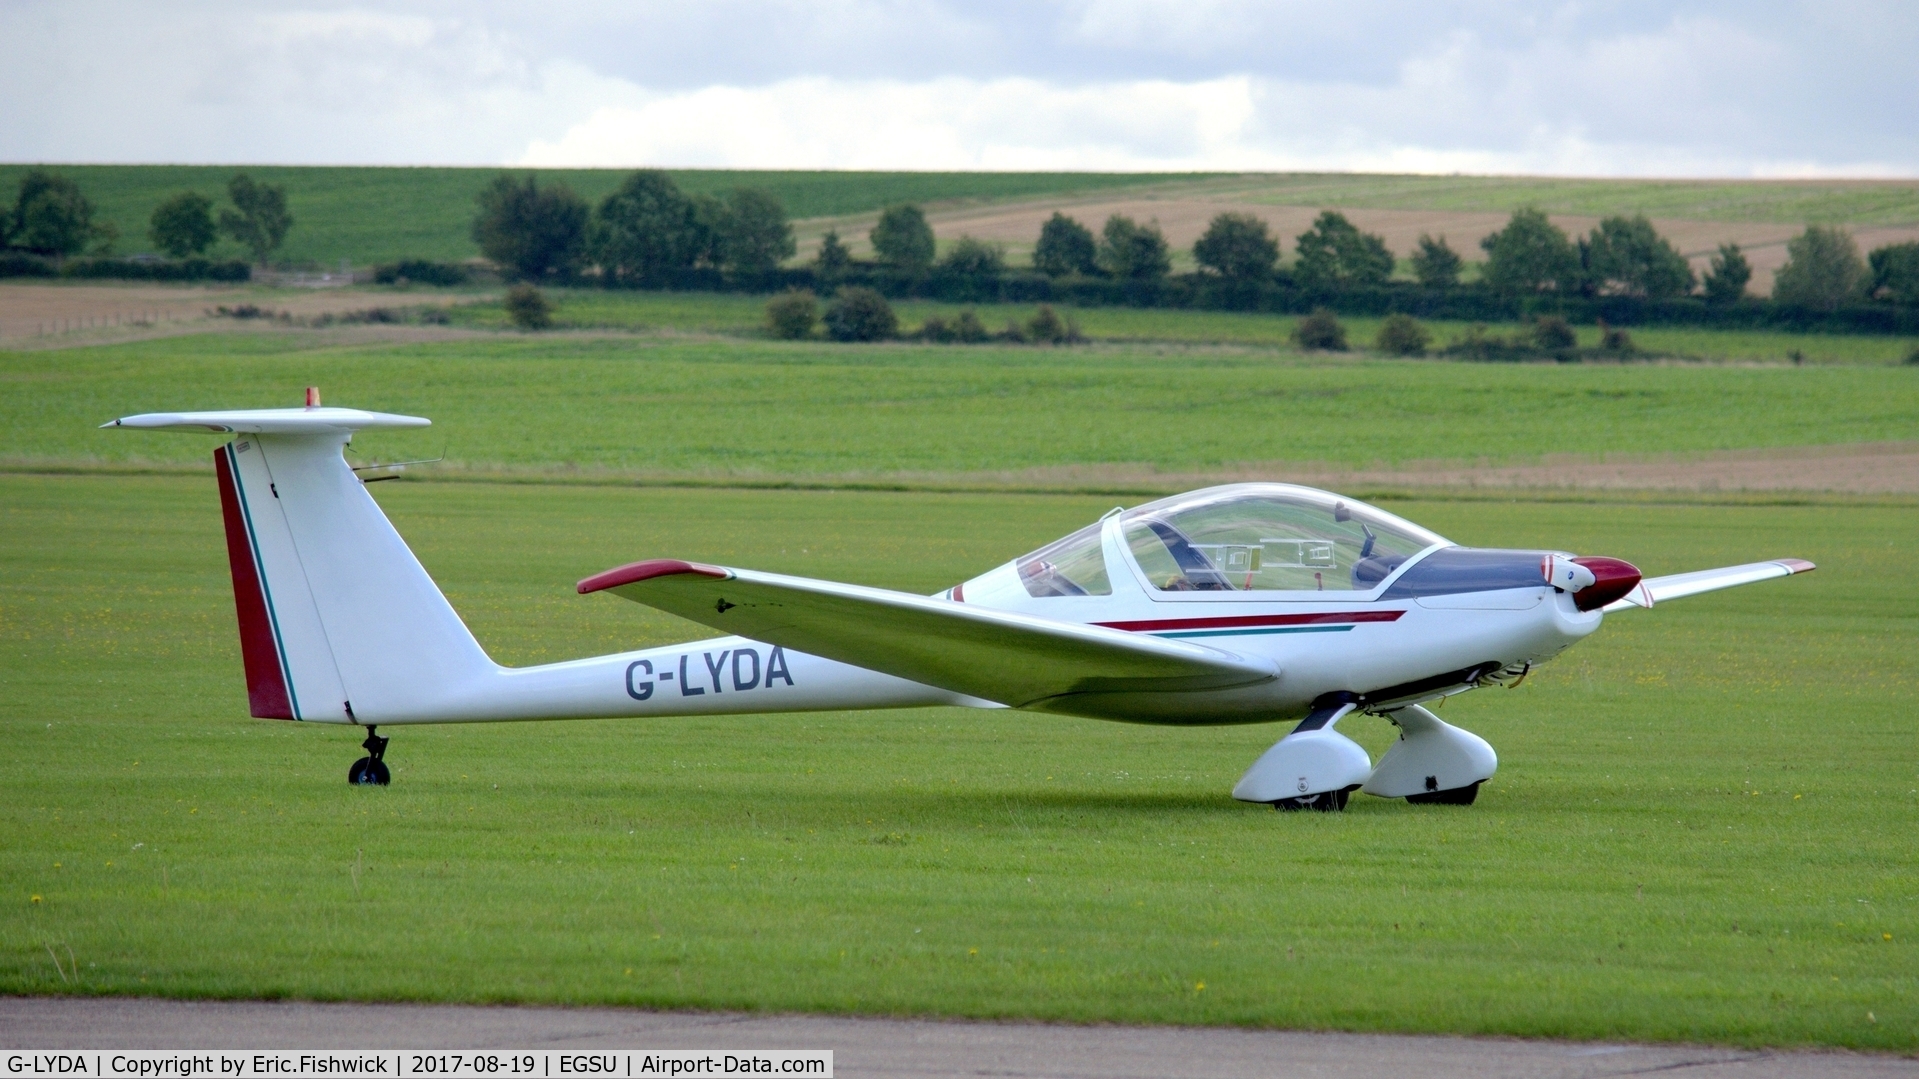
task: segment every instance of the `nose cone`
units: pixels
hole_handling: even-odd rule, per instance
[[[1640,582],[1642,576],[1638,568],[1623,560],[1605,557],[1577,557],[1573,562],[1591,571],[1595,579],[1595,583],[1573,594],[1574,602],[1579,610],[1588,611],[1600,608],[1627,594]]]

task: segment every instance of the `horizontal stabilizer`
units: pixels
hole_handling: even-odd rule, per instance
[[[431,426],[431,421],[425,418],[332,407],[232,410],[142,414],[125,417],[103,424],[101,428],[120,428],[211,433],[296,434],[331,434],[383,428],[417,428]]]
[[[1064,695],[1093,692],[1214,690],[1269,681],[1278,675],[1272,663],[1182,641],[1036,617],[870,587],[657,559],[619,567],[578,583],[581,594],[606,591],[723,631],[932,686],[1017,707]]]
[[[1685,573],[1643,580],[1623,597],[1603,607],[1602,611],[1611,612],[1634,607],[1649,608],[1658,603],[1697,594],[1810,571],[1816,568],[1812,562],[1799,559],[1786,558],[1771,561]]]

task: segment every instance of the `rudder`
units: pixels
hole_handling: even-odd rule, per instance
[[[285,666],[264,587],[264,577],[232,466],[233,443],[217,449],[213,455],[221,502],[244,669],[251,715],[258,718],[297,719],[290,692],[291,677]]]
[[[242,649],[252,714],[264,718],[349,721],[348,695],[288,522],[260,435],[231,441],[215,452]]]

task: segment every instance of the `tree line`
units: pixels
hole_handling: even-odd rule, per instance
[[[0,209],[0,253],[10,256],[4,269],[13,275],[36,275],[63,272],[76,276],[147,276],[245,279],[247,266],[220,265],[205,260],[208,252],[223,234],[247,250],[255,263],[262,263],[282,244],[293,223],[283,186],[257,183],[244,172],[234,174],[226,188],[230,204],[215,214],[215,202],[199,192],[181,191],[163,201],[149,217],[148,239],[182,266],[138,273],[134,267],[114,265],[113,254],[121,237],[113,223],[97,220],[97,208],[74,180],[43,168],[34,168],[22,177],[11,210]],[[90,261],[68,262],[81,255],[92,256]]]
[[[1722,244],[1702,276],[1644,215],[1606,217],[1585,236],[1571,237],[1538,208],[1523,208],[1478,244],[1485,257],[1471,281],[1466,261],[1444,236],[1422,235],[1407,261],[1409,281],[1382,237],[1364,232],[1336,210],[1323,212],[1295,241],[1295,258],[1282,264],[1280,238],[1256,215],[1226,211],[1216,216],[1191,250],[1198,274],[1173,275],[1173,250],[1157,224],[1115,214],[1098,231],[1059,211],[1041,226],[1029,268],[1010,266],[1002,246],[965,236],[939,250],[922,208],[911,204],[887,207],[868,234],[873,258],[857,260],[837,232],[828,232],[808,265],[782,268],[795,251],[792,229],[777,198],[761,189],[739,188],[722,197],[682,192],[666,172],[642,169],[593,208],[561,182],[541,186],[535,176],[500,175],[479,196],[472,236],[488,259],[522,282],[596,282],[611,287],[797,286],[830,289],[852,281],[895,294],[924,294],[962,300],[1074,298],[1083,294],[1152,303],[1176,277],[1186,277],[1187,291],[1290,290],[1317,298],[1409,287],[1431,292],[1476,291],[1513,301],[1618,299],[1654,303],[1691,298],[1713,305],[1748,303],[1752,267],[1738,244]],[[1919,243],[1889,244],[1864,257],[1843,229],[1814,225],[1791,241],[1771,299],[1778,304],[1825,312],[1874,300],[1919,306]],[[1020,278],[1044,278],[1055,287],[1036,287]]]
[[[500,175],[478,194],[471,236],[484,255],[510,277],[525,282],[576,282],[589,274],[608,287],[662,287],[676,282],[685,273],[702,270],[750,276],[772,272],[795,253],[794,233],[778,198],[760,188],[736,188],[724,197],[685,192],[662,170],[640,170],[630,175],[594,208],[562,182],[541,186],[535,176]]]
[[[787,266],[796,249],[792,226],[777,196],[746,186],[720,196],[683,192],[666,172],[640,169],[593,207],[563,183],[540,184],[536,176],[500,174],[479,193],[471,235],[485,257],[510,278],[530,283],[598,283],[611,287],[811,287],[826,291],[854,282],[891,294],[980,301],[996,299],[1306,309],[1323,301],[1359,314],[1417,304],[1423,314],[1474,318],[1545,306],[1652,310],[1684,300],[1717,308],[1752,308],[1750,263],[1737,244],[1722,244],[1702,277],[1644,215],[1606,217],[1585,236],[1571,237],[1537,208],[1523,208],[1478,244],[1486,256],[1474,276],[1445,236],[1422,235],[1406,263],[1410,281],[1382,237],[1362,231],[1341,213],[1326,210],[1294,241],[1295,257],[1282,264],[1280,241],[1257,215],[1230,212],[1218,214],[1192,248],[1197,273],[1173,274],[1173,250],[1156,223],[1112,214],[1097,233],[1067,214],[1055,212],[1040,228],[1029,267],[1010,266],[1002,246],[965,236],[939,250],[923,210],[911,204],[886,207],[868,234],[874,256],[857,260],[837,233],[828,232],[808,265]],[[0,204],[0,272],[120,276],[140,268],[110,257],[120,238],[72,179],[40,167],[23,176],[10,209]],[[1843,229],[1814,225],[1791,240],[1771,298],[1775,307],[1830,313],[1873,303],[1919,309],[1919,242],[1885,245],[1864,256]],[[147,237],[192,276],[222,235],[264,264],[294,225],[283,186],[259,183],[240,171],[229,180],[225,207],[199,192],[181,191],[165,199],[150,216]],[[386,278],[455,283],[461,268],[415,260],[387,268]],[[142,275],[165,276],[171,269],[149,267]]]
[[[1753,269],[1738,244],[1721,244],[1702,279],[1686,259],[1643,215],[1606,217],[1586,236],[1571,238],[1537,208],[1522,208],[1499,230],[1483,238],[1478,286],[1507,295],[1619,296],[1659,302],[1696,294],[1711,303],[1745,300]],[[1295,260],[1282,267],[1279,242],[1264,221],[1249,213],[1225,212],[1214,217],[1191,251],[1202,273],[1229,282],[1254,286],[1272,284],[1322,292],[1386,286],[1393,280],[1398,263],[1382,237],[1361,231],[1341,213],[1326,210],[1295,241]],[[1919,242],[1886,245],[1863,261],[1852,238],[1842,229],[1814,225],[1788,243],[1788,260],[1777,276],[1773,300],[1830,311],[1848,302],[1881,299],[1903,304],[1919,303]],[[1057,212],[1043,225],[1032,257],[1035,271],[1053,277],[1081,276],[1157,282],[1171,275],[1170,248],[1156,224],[1142,225],[1120,214],[1109,217],[1098,239],[1079,221]],[[1464,287],[1465,260],[1444,238],[1422,234],[1408,261],[1412,279],[1423,289],[1442,290]],[[962,237],[938,265],[951,270],[1003,265],[970,249],[979,243]],[[927,269],[929,262],[914,263],[882,246],[882,228],[872,238],[881,258],[902,269]],[[920,259],[921,244],[903,250]]]

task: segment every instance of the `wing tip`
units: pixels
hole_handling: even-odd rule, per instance
[[[1815,564],[1807,560],[1792,558],[1783,558],[1774,561],[1779,565],[1787,569],[1789,574],[1794,574],[1812,571],[1817,568]]]
[[[649,559],[618,566],[577,582],[577,592],[582,595],[665,576],[692,574],[726,580],[734,575],[730,571],[721,567],[675,559]]]

